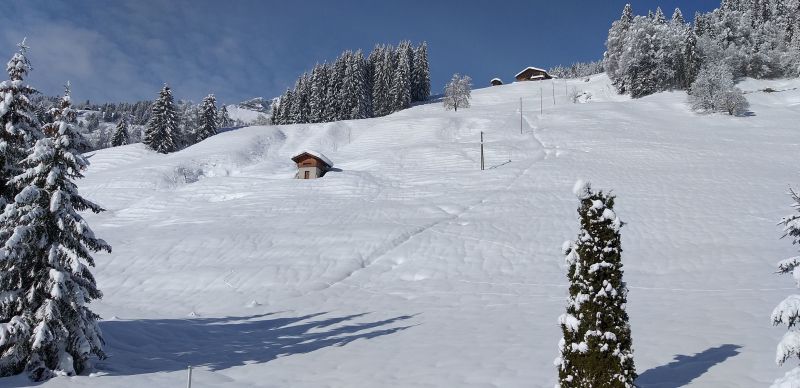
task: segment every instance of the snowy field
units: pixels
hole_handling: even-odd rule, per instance
[[[698,116],[687,109],[685,92],[663,93],[634,101],[614,94],[605,75],[589,80],[555,80],[555,105],[551,82],[514,84],[473,91],[472,108],[446,113],[439,104],[423,105],[382,118],[311,125],[245,128],[216,136],[176,154],[156,155],[138,144],[97,151],[80,190],[109,211],[88,218],[96,233],[113,245],[114,253],[97,256],[96,278],[106,297],[92,308],[103,316],[108,357],[91,376],[52,379],[43,387],[185,387],[186,365],[195,365],[193,387],[275,387],[311,388],[440,387],[479,388],[552,387],[557,375],[553,364],[560,335],[557,317],[563,313],[567,294],[561,245],[576,235],[578,201],[570,191],[577,178],[590,179],[596,188],[611,189],[618,195],[616,212],[627,224],[621,231],[636,363],[641,387],[761,387],[790,370],[774,365],[775,346],[786,329],[772,327],[768,319],[774,306],[794,290],[791,278],[774,276],[774,263],[796,253],[789,241],[781,241],[777,220],[791,212],[788,185],[800,186],[797,164],[800,81],[746,81],[740,85],[752,104],[750,117]],[[294,180],[292,154],[305,148],[321,151],[334,161],[338,170],[318,180]],[[486,134],[486,171],[479,171],[479,132]],[[24,376],[0,380],[0,386],[17,387],[31,384]],[[577,105],[568,100],[564,83],[584,94]],[[768,86],[781,92],[760,92]]]

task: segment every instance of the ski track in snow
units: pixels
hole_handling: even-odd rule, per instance
[[[439,104],[424,104],[381,118],[320,124],[243,128],[218,135],[175,154],[157,155],[136,144],[92,153],[87,178],[79,182],[81,193],[109,210],[103,214],[86,216],[98,236],[113,244],[113,254],[97,254],[95,274],[105,298],[91,305],[102,317],[110,358],[99,363],[96,375],[52,379],[44,387],[124,387],[185,385],[186,364],[195,365],[193,387],[465,387],[552,387],[557,374],[552,365],[560,333],[556,318],[563,313],[567,286],[560,244],[576,237],[578,204],[570,189],[577,178],[589,179],[597,189],[613,189],[618,196],[616,211],[627,224],[622,230],[622,246],[637,369],[649,386],[672,387],[679,381],[694,387],[762,387],[785,372],[773,364],[775,344],[786,330],[769,326],[769,313],[777,302],[794,291],[791,280],[773,275],[775,261],[796,254],[790,242],[778,240],[777,220],[791,211],[785,188],[798,183],[796,127],[799,80],[743,81],[754,117],[701,116],[688,111],[685,92],[668,92],[636,100],[614,94],[605,75],[589,80],[567,80],[568,85],[593,95],[586,104],[572,104],[566,95],[548,97],[549,83],[517,83],[473,91],[472,108],[446,113]],[[314,181],[295,180],[292,154],[305,148],[323,152],[341,169]],[[485,133],[487,171],[479,171],[479,132]],[[28,386],[23,377],[0,380],[0,386]],[[767,94],[757,91],[769,86],[784,92]],[[556,91],[564,91],[564,80],[556,80]],[[540,113],[540,87],[546,96]]]

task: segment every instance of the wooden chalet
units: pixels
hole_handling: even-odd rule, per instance
[[[492,86],[496,86],[503,85],[503,83],[501,79],[499,78],[494,78],[490,81],[491,85]]]
[[[548,74],[546,70],[534,67],[529,67],[518,73],[515,77],[516,81],[537,81],[547,79],[552,79],[553,77]]]
[[[315,179],[321,177],[333,167],[333,163],[326,157],[320,153],[312,151],[304,151],[291,158],[297,164],[298,171],[295,177],[298,179]]]

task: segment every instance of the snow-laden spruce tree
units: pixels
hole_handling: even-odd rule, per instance
[[[199,142],[217,134],[218,127],[217,120],[217,115],[216,100],[213,94],[210,94],[204,98],[200,108],[199,117],[198,116],[199,121],[196,136],[196,141]]]
[[[627,88],[624,83],[625,79],[619,72],[620,68],[619,64],[620,58],[624,51],[626,39],[626,35],[633,21],[633,12],[630,4],[626,4],[619,20],[613,22],[608,34],[606,45],[606,52],[604,56],[604,67],[607,73],[612,80],[614,85],[619,93],[627,93]]]
[[[772,313],[771,318],[773,325],[787,325],[789,329],[777,346],[776,362],[779,366],[784,364],[789,358],[800,357],[800,295],[795,294],[789,296],[777,305]],[[794,245],[800,244],[800,195],[793,190],[789,191],[794,202],[792,206],[796,212],[782,219],[779,224],[783,226],[783,237],[790,237]],[[777,265],[777,274],[790,274],[795,281],[797,286],[800,287],[800,255],[780,261]],[[791,388],[800,386],[800,367],[796,367],[782,378],[775,381],[773,388]]]
[[[127,126],[127,123],[125,119],[121,119],[118,123],[116,127],[111,141],[111,145],[115,147],[123,145],[126,145],[130,143],[130,139]]]
[[[147,125],[144,135],[143,143],[151,149],[164,154],[177,150],[175,139],[179,129],[179,120],[175,110],[173,97],[170,88],[165,85],[162,89],[158,98],[153,104],[151,117]]]
[[[429,66],[427,52],[427,42],[422,42],[414,51],[411,81],[412,85],[412,101],[424,101],[428,99],[430,95],[430,81]]]
[[[411,59],[409,55],[409,50],[406,49],[406,45],[403,43],[397,47],[396,62],[391,87],[389,93],[391,112],[399,111],[408,108],[411,102]]]
[[[445,88],[445,95],[443,99],[443,103],[446,110],[453,110],[457,111],[460,108],[468,108],[470,104],[472,81],[469,76],[462,76],[458,74],[454,74],[450,81]]]
[[[564,243],[570,285],[567,312],[559,317],[563,336],[559,344],[560,355],[555,361],[559,375],[558,387],[593,388],[633,388],[636,375],[633,358],[631,332],[626,311],[627,288],[623,280],[620,239],[620,229],[623,224],[613,209],[615,196],[602,192],[594,192],[588,183],[580,181],[575,184],[574,192],[580,201],[579,214],[581,228],[575,241]]]
[[[217,123],[220,128],[228,128],[233,125],[233,121],[230,116],[225,105],[222,105],[218,112]],[[289,102],[286,107],[288,109],[291,105],[291,97],[286,101]],[[287,109],[286,115],[287,120],[288,119],[289,113]]]
[[[90,356],[104,357],[102,335],[96,322],[100,318],[87,307],[88,302],[102,297],[89,268],[95,264],[90,252],[111,251],[111,247],[101,239],[96,238],[90,227],[77,212],[87,210],[97,213],[104,209],[80,196],[74,182],[90,164],[78,150],[84,139],[74,126],[77,111],[71,108],[68,90],[55,115],[55,121],[43,127],[47,136],[37,141],[30,155],[20,163],[25,170],[9,182],[20,191],[0,216],[0,238],[4,243],[0,255],[0,340],[0,375],[7,376],[26,371],[31,379],[39,381],[58,375],[73,375],[81,373],[89,366]]]
[[[724,111],[732,115],[738,115],[743,113],[748,109],[749,105],[741,90],[734,86],[733,74],[725,64],[712,64],[701,69],[689,90],[689,101],[692,109],[697,111],[706,112]]]
[[[18,191],[14,186],[7,184],[13,177],[21,172],[19,162],[26,157],[28,151],[42,135],[39,122],[36,118],[35,109],[30,99],[37,91],[29,85],[24,84],[24,79],[32,69],[26,55],[27,47],[24,40],[19,45],[19,51],[13,55],[7,64],[7,71],[9,79],[0,83],[0,210],[6,204],[12,202]]]

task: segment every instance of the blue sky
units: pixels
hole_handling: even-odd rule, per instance
[[[153,98],[164,81],[170,84],[178,98],[197,100],[211,92],[227,104],[255,96],[275,97],[292,84],[298,75],[318,62],[329,61],[346,48],[370,50],[376,43],[395,43],[401,40],[428,41],[433,93],[438,93],[454,72],[471,75],[477,88],[496,76],[509,81],[520,69],[530,65],[543,67],[601,58],[609,24],[618,17],[626,1],[605,0],[519,1],[460,1],[414,0],[392,1],[343,0],[247,1],[121,0],[111,1],[4,0],[0,18],[0,58],[9,57],[22,37],[27,37],[34,69],[28,81],[46,94],[59,94],[66,79],[72,81],[74,98],[98,101],[128,101]],[[696,10],[707,11],[719,6],[719,0],[650,1],[630,1],[637,15],[661,5],[669,17],[676,6],[690,19]]]

